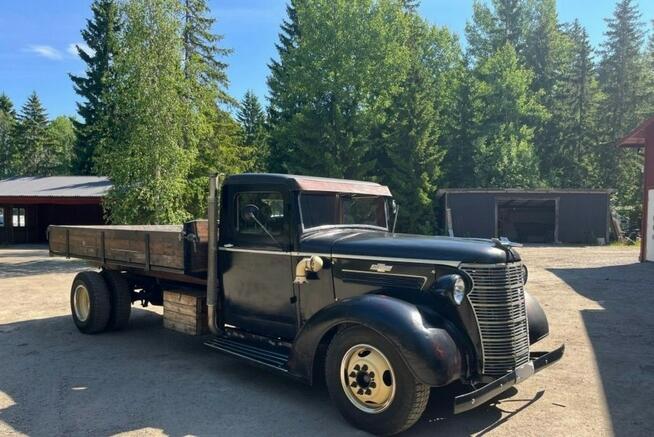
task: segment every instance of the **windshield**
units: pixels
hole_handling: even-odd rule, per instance
[[[388,206],[386,197],[359,194],[327,193],[305,193],[300,193],[300,204],[303,226],[305,230],[322,226],[369,226],[388,230]]]

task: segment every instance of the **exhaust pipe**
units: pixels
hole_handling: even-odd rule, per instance
[[[218,316],[221,312],[221,308],[218,296],[217,277],[217,203],[216,190],[219,179],[215,174],[210,177],[210,183],[208,201],[208,255],[207,278],[207,286],[206,297],[208,313],[208,327],[211,333],[215,335],[222,335],[222,323],[218,320]]]

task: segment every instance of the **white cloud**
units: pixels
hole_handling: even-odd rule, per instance
[[[80,42],[76,42],[78,43],[72,43],[68,45],[67,52],[73,56],[78,56],[78,52],[77,49],[78,47],[88,54],[92,56],[94,52],[86,43]]]
[[[61,60],[63,57],[60,51],[50,46],[46,45],[30,45],[27,50],[30,52],[35,53],[40,56],[53,60]]]

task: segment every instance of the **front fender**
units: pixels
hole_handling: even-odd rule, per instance
[[[408,367],[419,381],[430,386],[442,386],[460,378],[462,371],[462,357],[460,349],[448,331],[443,327],[435,326],[426,319],[416,306],[398,299],[382,295],[367,294],[341,300],[322,309],[308,320],[296,337],[289,362],[289,371],[296,376],[309,381],[313,380],[313,363],[320,343],[324,336],[339,324],[358,324],[375,331],[386,338],[397,347]]]
[[[533,344],[547,336],[549,333],[549,326],[546,314],[536,298],[526,291],[525,292],[525,301],[527,313],[529,333],[529,340],[530,344]]]

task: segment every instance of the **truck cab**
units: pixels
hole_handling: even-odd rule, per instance
[[[478,406],[562,358],[564,346],[548,352],[534,352],[531,346],[550,332],[546,316],[536,299],[525,290],[528,272],[513,244],[504,241],[401,234],[394,231],[397,210],[389,188],[377,183],[280,174],[241,174],[228,177],[221,186],[211,178],[207,222],[181,228],[177,244],[172,238],[159,248],[144,245],[143,265],[107,251],[107,234],[121,231],[103,226],[100,235],[69,227],[52,230],[51,253],[71,255],[71,242],[86,238],[75,256],[92,260],[103,271],[80,273],[71,287],[71,309],[75,323],[83,333],[101,332],[118,316],[124,323],[125,306],[156,294],[156,290],[183,286],[197,291],[206,286],[206,301],[201,304],[211,333],[205,345],[310,384],[324,379],[334,404],[351,424],[368,432],[387,435],[401,432],[415,423],[426,407],[431,387],[441,387],[458,381],[476,388],[454,399],[454,413],[461,413]],[[152,260],[168,249],[166,260],[174,258],[169,249],[176,244],[182,257],[175,269],[153,265]],[[134,241],[151,241],[156,237],[137,235],[137,229],[124,229],[120,242],[131,236]],[[207,253],[204,268],[197,265],[198,253]],[[184,245],[192,240],[193,250]]]

